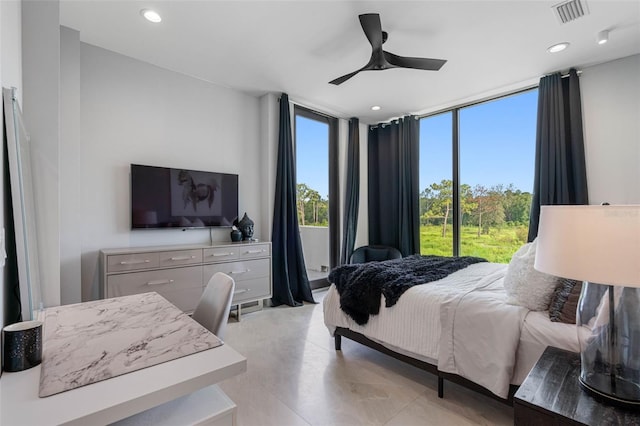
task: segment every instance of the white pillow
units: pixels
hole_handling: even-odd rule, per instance
[[[513,256],[508,266],[507,272],[504,279],[504,285],[508,297],[507,302],[511,304],[523,306],[531,310],[538,311],[543,311],[548,309],[551,298],[560,278],[540,272],[534,269],[534,263],[537,243],[535,239],[533,242],[523,245]]]

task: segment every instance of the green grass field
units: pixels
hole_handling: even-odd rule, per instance
[[[490,233],[477,236],[477,228],[473,226],[461,226],[461,256],[475,256],[484,258],[492,262],[503,263],[508,263],[513,255],[526,241],[528,226],[522,225],[520,226],[507,226],[500,228],[491,228]],[[437,255],[448,256],[452,255],[452,226],[448,226],[446,237],[442,238],[442,227],[437,225],[423,225],[420,229],[421,255]]]

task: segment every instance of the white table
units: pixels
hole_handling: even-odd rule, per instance
[[[0,426],[26,425],[75,424],[79,425],[108,424],[128,417],[192,393],[246,371],[246,359],[225,343],[224,345],[95,383],[43,398],[38,397],[41,365],[18,373],[3,373],[0,379]]]

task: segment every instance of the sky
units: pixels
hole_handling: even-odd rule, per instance
[[[533,187],[537,106],[537,89],[460,109],[460,173],[461,183],[473,186],[479,184],[489,188],[500,183],[505,187],[510,184],[524,192],[532,192]],[[296,144],[297,182],[305,184],[318,191],[325,200],[328,194],[328,124],[296,115]],[[452,178],[452,112],[420,119],[420,191],[432,184]]]
[[[311,188],[319,192],[323,199],[328,199],[329,173],[328,153],[329,149],[328,140],[329,132],[329,128],[328,124],[300,116],[296,116],[295,128],[296,134],[296,177],[297,183],[305,183]]]
[[[536,120],[537,115],[537,89],[460,109],[459,125],[460,129],[460,182],[474,186],[478,184],[488,187],[500,184],[506,186],[512,184],[521,191],[532,192],[534,173]],[[452,179],[452,112],[420,119],[420,190],[422,191],[432,183],[439,183],[442,179]]]

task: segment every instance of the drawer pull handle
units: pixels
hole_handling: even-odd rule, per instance
[[[265,252],[267,250],[249,250],[244,253],[246,254],[257,254]]]
[[[215,253],[210,256],[216,257],[231,256],[235,254],[232,252],[226,252],[224,253]]]
[[[180,256],[176,257],[171,257],[170,260],[173,261],[179,261],[195,259],[197,257],[195,256]]]
[[[146,285],[151,286],[167,284],[170,284],[174,282],[174,280],[170,279],[166,279],[162,280],[155,280],[147,282]]]
[[[234,295],[245,293],[250,291],[250,289],[243,289],[235,291],[234,290]]]
[[[133,265],[145,263],[150,263],[150,260],[146,259],[142,260],[136,260],[122,261],[121,260],[120,265]]]
[[[239,274],[241,274],[246,273],[252,271],[249,269],[245,269],[247,270],[239,271],[233,271],[229,272],[230,275]]]

